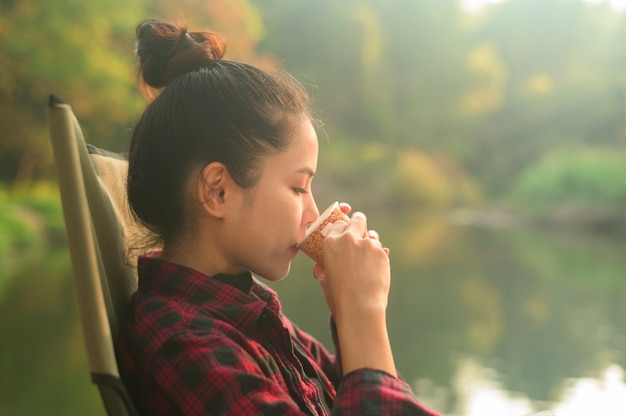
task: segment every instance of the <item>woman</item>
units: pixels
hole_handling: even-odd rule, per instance
[[[183,26],[149,19],[137,27],[137,50],[143,82],[159,92],[134,128],[129,156],[128,199],[135,216],[162,240],[162,251],[139,256],[139,288],[133,298],[131,315],[123,326],[117,349],[121,375],[140,412],[151,415],[198,414],[268,415],[315,414],[436,415],[419,404],[407,384],[397,377],[384,318],[390,281],[390,260],[374,232],[368,232],[365,216],[359,212],[329,228],[323,251],[325,267],[315,266],[312,273],[319,279],[332,315],[331,327],[337,348],[336,356],[282,315],[276,293],[252,277],[251,272],[273,282],[285,278],[307,228],[319,215],[311,190],[319,151],[306,91],[287,73],[270,74],[250,65],[222,60],[226,42],[211,32],[188,32]],[[351,208],[344,204],[342,208],[347,215]]]

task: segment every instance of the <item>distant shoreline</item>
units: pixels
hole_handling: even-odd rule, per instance
[[[510,210],[497,207],[490,207],[481,209],[469,208],[453,209],[450,214],[450,221],[457,225],[490,228],[536,228],[608,234],[621,234],[626,238],[626,210],[621,215],[601,209],[580,209],[566,208],[556,209],[548,213],[536,214]]]

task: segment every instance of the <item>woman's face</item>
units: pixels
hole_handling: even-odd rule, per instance
[[[236,223],[233,224],[232,257],[236,268],[246,269],[271,281],[280,280],[288,274],[291,262],[298,252],[296,245],[305,235],[307,226],[316,220],[319,214],[311,189],[312,180],[316,170],[318,155],[318,139],[310,120],[307,118],[300,121],[296,134],[286,151],[269,156],[265,160],[259,183],[249,190],[241,201]]]

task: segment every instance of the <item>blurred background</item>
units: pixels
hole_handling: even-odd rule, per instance
[[[314,97],[316,115],[322,120],[320,158],[314,189],[320,210],[337,199],[367,213],[370,223],[391,250],[393,279],[388,322],[399,370],[423,401],[450,416],[520,415],[548,409],[558,415],[626,415],[626,11],[625,0],[178,0],[4,0],[0,2],[0,372],[0,415],[104,415],[100,399],[90,383],[76,307],[62,216],[45,116],[47,96],[53,92],[73,106],[90,143],[124,153],[134,123],[147,103],[135,87],[134,27],[147,16],[186,20],[191,30],[208,27],[224,34],[229,42],[226,59],[247,61],[267,68],[283,66],[305,83]],[[274,284],[291,319],[329,345],[326,307],[311,274],[311,261],[299,256],[288,279]]]

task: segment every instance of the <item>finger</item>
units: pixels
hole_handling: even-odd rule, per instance
[[[348,214],[350,213],[352,209],[350,205],[347,203],[343,202],[339,204],[339,206],[342,212],[347,215]]]
[[[367,223],[366,218],[364,214],[360,212],[355,212],[352,216],[347,228],[346,231],[354,233],[364,238],[367,234]]]
[[[380,249],[388,256],[390,251],[389,248],[385,247],[383,247],[381,242],[378,240],[373,239],[369,239],[370,243],[372,244],[379,249]]]
[[[382,249],[383,249],[382,243],[379,241],[381,240],[369,238],[370,243],[376,247]]]
[[[343,202],[339,204],[340,209],[344,215],[343,216],[343,220],[346,220],[344,221],[349,222],[350,219],[348,215],[351,211],[352,209],[350,205],[346,203]]]
[[[368,230],[368,237],[371,239],[379,240],[379,234],[374,230]]]
[[[337,222],[327,224],[322,230],[321,232],[323,236],[327,236],[332,233],[333,234],[339,234],[343,233],[346,229],[348,225],[349,218],[348,217],[346,221],[335,221]]]

